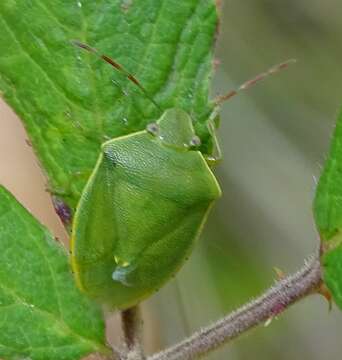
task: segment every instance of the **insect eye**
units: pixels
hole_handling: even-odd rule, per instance
[[[199,137],[198,136],[194,136],[191,140],[190,142],[190,146],[193,147],[199,147],[201,145],[201,141]]]
[[[156,123],[151,123],[146,126],[146,130],[151,134],[155,136],[157,136],[159,133],[159,125]]]

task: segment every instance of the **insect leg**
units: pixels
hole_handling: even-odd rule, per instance
[[[217,115],[218,114],[214,111],[211,115],[207,123],[208,130],[210,135],[213,142],[213,149],[211,154],[209,155],[204,155],[205,159],[210,167],[213,166],[217,165],[222,159],[222,154],[218,140],[216,134],[215,119]]]

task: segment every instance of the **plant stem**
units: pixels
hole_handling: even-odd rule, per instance
[[[127,360],[140,360],[144,359],[144,356],[142,344],[142,321],[141,312],[139,306],[135,306],[121,312],[122,326],[123,334],[124,338],[124,342],[127,352],[126,356]]]
[[[304,266],[294,274],[280,280],[263,294],[217,322],[193,334],[193,335],[168,349],[150,356],[147,360],[188,360],[200,357],[220,346],[227,343],[248,330],[273,318],[281,313],[291,305],[306,296],[310,294],[318,291],[322,283],[320,262],[318,257],[314,256],[304,263]]]

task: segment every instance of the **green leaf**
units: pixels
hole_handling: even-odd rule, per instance
[[[318,184],[314,204],[314,213],[316,222],[321,238],[321,259],[324,271],[323,274],[325,282],[337,303],[342,310],[342,111],[337,121],[331,144],[331,148]]]
[[[103,317],[99,309],[79,292],[75,285],[71,275],[65,250],[42,225],[37,222],[16,200],[8,191],[0,186],[0,358],[4,359],[61,360],[78,359],[84,355],[93,352],[109,352],[105,346]]]
[[[118,0],[76,1],[0,0],[0,89],[5,99],[21,117],[40,160],[48,175],[51,191],[59,195],[74,210],[81,192],[98,156],[99,146],[105,140],[140,130],[159,116],[159,110],[145,97],[141,91],[123,76],[94,56],[72,46],[70,41],[74,39],[87,43],[114,58],[136,76],[163,109],[178,106],[189,112],[194,118],[196,128],[204,143],[204,152],[209,136],[205,122],[212,106],[208,101],[209,79],[212,67],[213,45],[217,24],[215,0]]]

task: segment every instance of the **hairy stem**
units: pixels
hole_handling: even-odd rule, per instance
[[[122,323],[122,327],[125,347],[127,352],[126,357],[127,360],[140,360],[144,359],[144,356],[142,344],[142,321],[141,312],[139,306],[136,306],[129,309],[122,311],[121,315]]]
[[[314,256],[304,263],[304,266],[294,274],[282,279],[269,289],[263,294],[217,322],[193,334],[193,335],[170,348],[155,354],[148,358],[148,360],[186,360],[200,357],[220,346],[227,343],[248,330],[280,314],[291,305],[306,296],[317,291],[322,284],[321,275],[321,269],[318,256]]]

